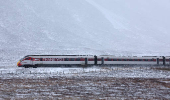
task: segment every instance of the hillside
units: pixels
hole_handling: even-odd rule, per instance
[[[101,0],[38,0],[6,0],[4,1],[0,1],[0,52],[1,57],[0,58],[1,65],[6,65],[10,60],[12,65],[13,64],[22,57],[29,54],[91,54],[95,55],[108,54],[120,56],[127,55],[155,55],[159,56],[163,55],[168,56],[170,55],[170,39],[169,41],[170,33],[170,19],[170,1],[168,0],[158,1],[160,0],[127,0],[109,0],[105,1]]]

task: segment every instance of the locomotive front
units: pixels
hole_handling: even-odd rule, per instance
[[[29,62],[31,59],[31,57],[25,56],[25,57],[21,59],[17,62],[17,66],[20,67],[24,66],[25,65],[29,64],[28,60]]]
[[[17,63],[17,66],[20,67],[22,66],[20,59]]]

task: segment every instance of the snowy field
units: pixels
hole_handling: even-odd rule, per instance
[[[73,77],[74,76],[82,77],[86,76],[93,77],[106,77],[125,78],[170,78],[170,71],[156,70],[154,69],[157,67],[149,67],[140,66],[126,67],[118,66],[108,67],[104,67],[92,66],[94,67],[89,67],[85,68],[81,67],[80,68],[76,67],[70,68],[61,67],[57,68],[49,68],[45,67],[39,68],[33,68],[7,67],[1,67],[0,70],[0,74],[1,74],[0,78],[3,79],[20,78],[18,79],[33,78],[45,78],[59,76]]]
[[[0,67],[0,99],[40,99],[73,99],[71,100],[94,99],[102,100],[106,99],[108,100],[115,99],[170,99],[170,68],[166,67],[167,68],[161,67],[153,67],[135,66],[131,67],[123,66],[125,67],[120,66],[104,67],[106,66],[101,67],[93,66],[94,67],[82,68],[51,68],[29,68],[7,67]]]

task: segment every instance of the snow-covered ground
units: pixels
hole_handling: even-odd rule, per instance
[[[72,67],[74,68],[64,68],[66,67],[60,68],[44,68],[46,67],[40,68],[26,68],[10,67],[10,65],[7,69],[7,67],[0,67],[0,78],[5,79],[17,78],[21,79],[28,78],[34,78],[32,79],[43,78],[41,79],[52,77],[60,76],[73,77],[73,76],[78,77],[86,76],[93,77],[107,77],[124,78],[170,78],[170,72],[168,71],[156,70],[151,67],[138,66],[128,67],[117,66],[111,67],[101,67],[97,66],[84,68]]]
[[[0,99],[58,99],[65,99],[63,100],[72,99],[101,99],[170,99],[169,92],[170,94],[170,71],[165,70],[161,70],[155,69],[158,67],[146,67],[142,66],[126,67],[117,66],[111,67],[96,67],[96,66],[88,68],[35,68],[37,69],[29,68],[27,69],[23,68],[9,67],[8,68],[4,67],[0,67]]]

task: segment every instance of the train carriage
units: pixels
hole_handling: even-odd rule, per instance
[[[42,66],[49,67],[65,66],[78,65],[93,65],[94,63],[93,64],[94,60],[94,57],[92,56],[75,55],[29,55],[27,56],[26,56],[20,60],[17,64],[19,67],[38,67]]]
[[[115,64],[120,65],[118,64],[126,65],[131,64],[135,65],[142,64],[149,64],[147,65],[151,64],[152,65],[157,64],[156,61],[158,59],[151,57],[104,57],[104,64],[110,64],[114,65]]]
[[[165,63],[166,65],[170,65],[170,57],[168,55],[165,59]]]
[[[28,55],[21,59],[17,64],[17,66],[22,67],[42,67],[40,66],[49,67],[67,66],[81,66],[100,65],[170,65],[170,57],[163,57],[165,56],[159,57],[154,56],[136,57],[122,57],[108,56],[101,56],[83,55]]]

